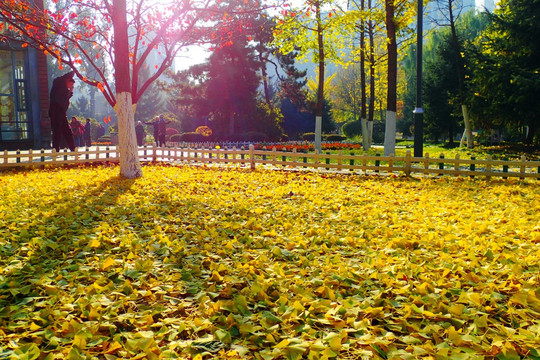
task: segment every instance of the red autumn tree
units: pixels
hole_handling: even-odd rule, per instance
[[[53,0],[48,9],[43,10],[32,1],[2,0],[0,4],[0,40],[22,42],[24,46],[32,46],[55,58],[61,68],[72,69],[80,80],[99,89],[118,115],[120,164],[120,174],[128,179],[143,176],[138,156],[134,124],[134,115],[137,103],[146,89],[171,65],[180,49],[198,42],[202,35],[207,33],[212,25],[208,20],[215,12],[211,0],[165,0],[158,3],[148,0],[93,0],[73,0],[63,1]],[[150,57],[159,58],[159,63],[149,70],[151,74],[145,81],[140,81],[140,73],[147,65]]]

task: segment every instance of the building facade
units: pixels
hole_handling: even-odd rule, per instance
[[[0,41],[0,150],[17,150],[50,148],[51,133],[50,122],[48,115],[48,81],[46,56],[41,52],[29,47],[23,47],[21,43]]]

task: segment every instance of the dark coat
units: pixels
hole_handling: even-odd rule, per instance
[[[52,145],[58,152],[59,150],[63,139],[72,152],[75,148],[74,139],[67,118],[67,111],[69,107],[69,101],[73,94],[68,88],[66,83],[68,79],[72,79],[74,75],[73,71],[54,79],[50,94],[49,115],[51,121],[52,137]]]

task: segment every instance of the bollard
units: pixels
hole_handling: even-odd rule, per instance
[[[331,164],[330,163],[330,159],[331,158],[327,157],[325,162],[326,162],[327,165]],[[330,155],[330,152],[326,152],[327,155]],[[329,170],[329,167],[326,167],[326,170]]]

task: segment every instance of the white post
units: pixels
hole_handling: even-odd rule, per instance
[[[320,116],[316,116],[315,127],[315,150],[319,152],[323,151],[322,150],[322,117]]]

